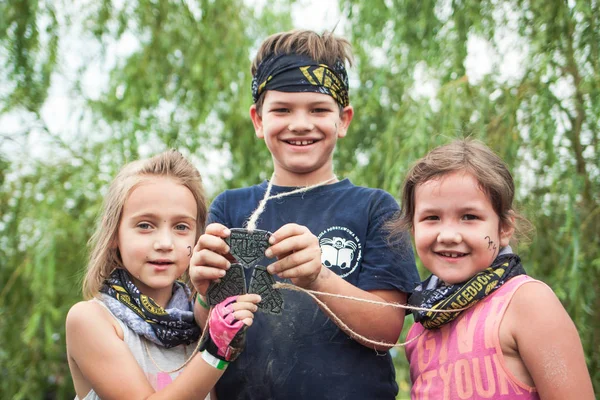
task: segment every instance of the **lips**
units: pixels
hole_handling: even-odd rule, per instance
[[[153,265],[155,269],[160,270],[164,270],[168,268],[170,266],[174,264],[174,262],[169,260],[155,260],[151,261],[148,261],[148,264]]]

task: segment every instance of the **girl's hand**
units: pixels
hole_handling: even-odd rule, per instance
[[[223,277],[229,268],[233,259],[229,252],[229,247],[223,239],[230,235],[229,229],[219,223],[214,223],[207,226],[205,233],[201,235],[194,249],[190,262],[189,273],[191,281],[197,292],[205,296],[210,283]]]
[[[259,295],[255,294],[248,294],[240,296],[232,296],[215,306],[210,316],[208,330],[200,347],[201,350],[205,350],[213,356],[228,363],[235,360],[244,349],[245,345],[245,331],[247,327],[252,325],[254,314],[258,309],[257,304],[261,299]]]
[[[272,274],[276,274],[282,278],[287,278],[291,279],[292,283],[300,287],[309,288],[314,283],[321,273],[323,268],[321,261],[321,250],[317,238],[307,227],[296,224],[286,224],[271,235],[269,242],[272,245],[265,251],[265,255],[270,258],[277,257],[278,261],[267,267],[268,271]]]

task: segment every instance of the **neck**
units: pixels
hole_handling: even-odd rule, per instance
[[[305,174],[292,173],[276,169],[271,179],[274,185],[286,187],[303,187],[316,185],[324,182],[328,182],[325,184],[332,184],[340,181],[333,172],[332,170],[324,171],[323,172],[315,171]]]

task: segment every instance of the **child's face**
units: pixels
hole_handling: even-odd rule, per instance
[[[266,92],[262,109],[262,115],[259,116],[254,105],[250,109],[251,117],[253,121],[257,136],[264,139],[268,148],[272,155],[276,175],[293,178],[301,176],[308,181],[312,180],[329,179],[332,173],[332,156],[338,138],[344,137],[353,115],[352,106],[345,107],[341,113],[338,105],[334,99],[329,95],[317,93],[289,93],[270,90]]]
[[[501,248],[508,245],[513,230],[508,227],[501,229],[500,220],[486,194],[480,189],[477,181],[471,173],[458,171],[418,185],[415,191],[415,213],[413,221],[414,226],[413,231],[417,253],[426,268],[432,273],[448,284],[464,282],[479,272],[490,266]]]
[[[135,283],[140,290],[163,306],[171,298],[172,284],[188,269],[191,251],[195,244],[197,205],[191,191],[186,187],[167,177],[154,177],[138,185],[130,194],[124,205],[118,232],[118,246],[124,266],[132,276]]]

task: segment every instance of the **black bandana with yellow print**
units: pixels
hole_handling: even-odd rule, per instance
[[[179,281],[174,282],[171,300],[164,309],[150,297],[143,294],[134,283],[126,270],[116,268],[106,280],[100,292],[106,296],[103,300],[113,314],[120,319],[131,329],[138,334],[159,345],[169,348],[184,344],[189,344],[197,341],[200,335],[200,330],[194,319],[190,291],[184,283]]]
[[[462,283],[451,285],[446,285],[433,274],[418,286],[408,300],[408,305],[423,308],[438,310],[454,310],[471,307],[488,295],[499,288],[510,279],[515,276],[525,274],[520,258],[513,253],[499,255],[494,261],[491,266],[477,274],[467,281]],[[462,312],[453,311],[447,312],[413,311],[415,322],[421,323],[425,329],[436,329],[456,319]]]
[[[252,82],[252,92],[254,103],[258,101],[262,93],[268,90],[274,90],[284,92],[312,92],[330,95],[342,107],[349,105],[348,85],[348,76],[343,62],[339,61],[332,66],[321,64],[307,56],[295,54],[271,54],[260,63]]]

